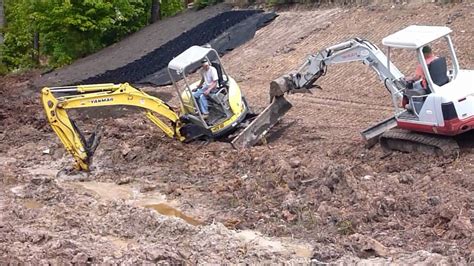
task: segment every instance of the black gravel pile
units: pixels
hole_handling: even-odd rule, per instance
[[[212,46],[221,53],[234,48],[252,37],[257,29],[265,24],[276,16],[274,13],[264,13],[260,10],[239,10],[237,11],[227,11],[207,20],[188,31],[183,33],[176,38],[170,41],[137,60],[134,61],[122,67],[82,80],[80,84],[110,83],[108,82],[119,83],[127,82],[132,83],[153,83],[157,85],[169,84],[169,80],[163,75],[165,70],[169,61],[193,45],[203,45],[207,43],[213,44],[213,40],[219,40],[218,47]],[[229,38],[233,34],[228,33],[229,29],[236,29],[239,33],[244,33],[242,37],[236,36]],[[251,28],[254,31],[249,34],[247,28]],[[222,35],[225,35],[227,41],[223,41]],[[241,24],[253,24],[246,27]],[[224,44],[230,42],[236,45]],[[246,28],[245,32],[242,32],[242,28]],[[259,16],[252,19],[251,16]]]

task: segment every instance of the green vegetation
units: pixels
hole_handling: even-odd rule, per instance
[[[0,48],[1,61],[8,69],[27,68],[38,65],[40,61],[44,65],[55,67],[61,66],[92,53],[121,39],[127,35],[138,30],[147,24],[150,18],[151,0],[4,0],[5,10],[6,26],[3,30],[4,34],[4,43]],[[161,17],[172,16],[184,8],[181,0],[162,0],[160,13]]]
[[[184,7],[184,3],[180,0],[161,0],[161,13],[162,17],[171,16],[175,15],[176,14],[181,11]]]
[[[194,5],[197,9],[201,9],[204,8],[208,6],[215,5],[219,3],[224,2],[224,0],[194,0]]]

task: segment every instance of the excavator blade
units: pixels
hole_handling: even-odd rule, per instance
[[[235,137],[231,143],[235,149],[241,149],[246,148],[256,144],[291,108],[293,106],[282,96],[280,97],[276,97],[270,105],[265,108],[263,112],[258,115],[243,131],[241,131],[237,137]]]
[[[391,117],[376,124],[366,129],[361,132],[363,139],[367,141],[367,147],[369,148],[375,145],[379,141],[379,137],[384,133],[389,130],[396,127],[397,126],[397,122],[395,116]]]

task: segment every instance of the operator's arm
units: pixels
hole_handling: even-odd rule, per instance
[[[421,66],[420,64],[416,67],[415,74],[406,78],[407,81],[415,81],[419,80],[423,78],[423,71]]]
[[[196,88],[193,89],[193,91],[198,89],[201,88],[204,83],[205,79],[204,78],[204,74],[202,70],[203,69],[199,70],[199,73],[201,77],[201,79],[199,83]]]

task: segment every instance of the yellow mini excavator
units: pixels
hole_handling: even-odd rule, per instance
[[[227,74],[222,66],[217,52],[210,47],[192,46],[168,63],[168,72],[178,94],[181,105],[180,111],[176,112],[167,103],[128,84],[104,84],[58,87],[46,87],[42,89],[42,101],[49,123],[64,145],[66,149],[75,158],[75,168],[79,170],[89,170],[92,157],[99,143],[101,136],[101,126],[87,139],[81,132],[74,121],[69,118],[66,110],[93,107],[106,107],[122,105],[139,107],[145,110],[146,116],[168,136],[184,142],[200,138],[214,139],[228,136],[244,126],[245,122],[256,116],[251,113],[244,96],[235,80]],[[205,120],[195,99],[192,95],[192,91],[198,86],[199,81],[189,84],[187,76],[198,68],[200,63],[204,59],[209,60],[218,72],[218,88],[208,96],[209,108],[209,115]],[[184,81],[184,87],[180,87],[176,81],[181,77]]]

